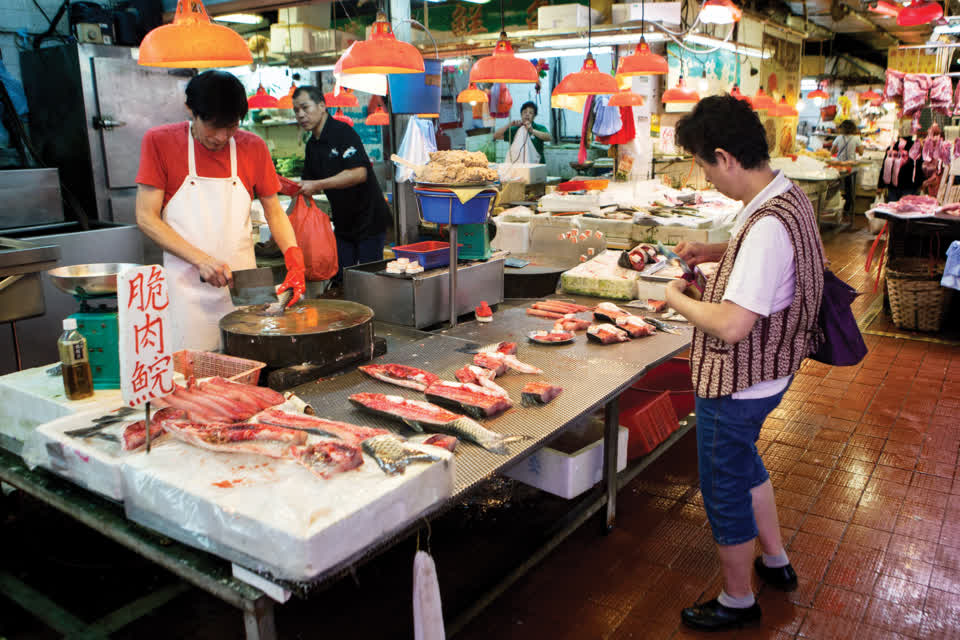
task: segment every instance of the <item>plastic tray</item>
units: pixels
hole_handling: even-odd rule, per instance
[[[670,395],[670,400],[680,421],[694,411],[695,403],[689,359],[685,358],[673,358],[653,369],[642,377],[631,388],[635,390],[660,393],[667,390]]]
[[[258,383],[261,369],[265,367],[267,363],[221,354],[195,350],[181,350],[173,354],[175,371],[187,377],[193,376],[199,378],[218,376],[240,383],[254,385]]]
[[[450,223],[455,224],[474,224],[486,222],[491,206],[497,195],[497,191],[493,189],[478,194],[465,203],[461,203],[456,194],[451,191],[436,189],[430,189],[414,188],[419,202],[421,214],[426,221],[442,224]]]
[[[393,247],[393,252],[396,258],[406,258],[410,260],[417,260],[424,269],[430,269],[449,265],[449,258],[450,246],[448,242],[436,241],[425,241],[417,243]]]
[[[620,424],[629,430],[629,437],[627,455],[629,461],[650,453],[680,426],[668,392],[640,391],[628,388],[621,396]]]

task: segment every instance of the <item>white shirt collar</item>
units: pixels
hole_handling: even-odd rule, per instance
[[[779,170],[775,172],[775,176],[771,182],[748,203],[736,216],[733,227],[731,230],[731,236],[736,235],[746,222],[748,218],[769,200],[782,194],[788,191],[792,188],[792,182]]]

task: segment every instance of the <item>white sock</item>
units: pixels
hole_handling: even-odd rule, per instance
[[[762,560],[764,565],[769,568],[780,568],[790,564],[788,557],[784,549],[780,554],[774,555],[762,554]]]
[[[729,595],[723,589],[717,599],[721,605],[730,608],[748,608],[754,605],[756,601],[754,594],[742,597],[734,597]]]

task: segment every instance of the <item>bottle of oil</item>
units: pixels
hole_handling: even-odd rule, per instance
[[[73,318],[66,318],[63,322],[64,331],[58,340],[58,347],[66,396],[71,400],[78,400],[92,396],[94,392],[90,363],[86,340],[77,330],[77,321]]]

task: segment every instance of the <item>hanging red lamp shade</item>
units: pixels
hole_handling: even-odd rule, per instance
[[[358,107],[359,103],[357,98],[351,89],[344,89],[338,94],[332,91],[324,94],[324,100],[327,107],[341,107],[345,108]]]
[[[927,24],[943,17],[943,8],[938,2],[929,2],[922,0],[915,0],[911,4],[903,8],[897,15],[897,24],[901,26],[917,26]]]
[[[489,98],[486,92],[478,89],[474,83],[470,83],[467,89],[460,92],[457,96],[456,101],[459,103],[471,103],[469,104],[485,103],[489,102]]]
[[[248,98],[248,107],[251,109],[266,109],[279,108],[279,101],[274,97],[267,93],[263,86],[259,85],[256,93],[252,96]]]
[[[633,53],[621,59],[618,64],[617,76],[660,75],[668,74],[668,64],[665,58],[651,52],[649,46],[642,37]]]
[[[385,15],[381,11],[373,24],[371,36],[368,40],[355,42],[345,51],[338,64],[343,74],[389,74],[424,73],[425,68],[422,56],[414,45],[396,40],[392,28]]]
[[[747,96],[743,94],[740,90],[738,85],[734,85],[734,86],[730,92],[730,95],[735,98],[746,102],[751,104],[751,99]]]
[[[173,22],[153,29],[144,37],[139,47],[138,61],[139,65],[174,68],[199,68],[241,66],[252,63],[253,59],[247,44],[239,34],[227,27],[211,23],[201,0],[179,0]]]
[[[629,89],[622,89],[610,98],[608,105],[612,107],[627,107],[642,106],[644,103],[644,98],[640,95],[633,92]]]
[[[338,107],[336,111],[332,117],[336,120],[346,123],[352,127],[354,124],[353,119],[343,114],[342,109]]]
[[[530,61],[515,56],[511,45],[506,36],[506,32],[502,32],[492,55],[479,59],[471,69],[469,79],[470,83],[536,83],[539,77],[536,69]]]
[[[553,90],[552,95],[561,95],[580,96],[616,94],[620,90],[614,77],[599,70],[590,52],[588,52],[581,70],[567,75],[561,81]]]
[[[742,14],[742,10],[735,5],[731,0],[707,0],[703,3],[699,16],[699,21],[706,24],[731,24],[740,21]]]
[[[755,95],[750,100],[754,110],[769,110],[776,107],[776,103],[772,97],[765,93],[762,87],[760,87]]]
[[[882,96],[871,89],[859,94],[858,97],[859,100],[867,101],[871,101],[881,99]]]
[[[297,87],[295,84],[291,84],[291,86],[287,94],[278,100],[277,108],[286,109],[293,109],[292,99]]]
[[[681,76],[676,87],[671,88],[664,92],[662,99],[662,103],[694,103],[699,102],[700,98],[699,94],[695,91],[686,87],[683,77]]]
[[[889,17],[897,17],[903,8],[902,6],[893,2],[888,2],[885,0],[878,0],[875,6],[870,6],[868,11]]]
[[[770,110],[769,114],[778,117],[797,117],[799,114],[798,110],[787,102],[785,97],[782,97],[780,102],[776,105],[774,109]]]
[[[373,113],[369,114],[365,120],[365,124],[371,126],[385,126],[389,125],[389,115],[382,109],[384,108],[378,106]]]
[[[416,114],[416,117],[426,119],[435,119],[439,118],[439,114],[437,113],[419,113],[421,114]]]

